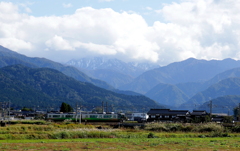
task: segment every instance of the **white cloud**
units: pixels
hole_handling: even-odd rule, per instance
[[[33,55],[41,57],[45,57],[59,61],[66,61],[71,59],[88,55],[110,55],[117,58],[127,60],[146,60],[156,62],[163,65],[170,63],[174,61],[178,61],[192,57],[200,59],[218,59],[231,58],[240,59],[240,18],[240,2],[231,0],[201,0],[197,1],[193,0],[184,0],[179,3],[166,4],[162,9],[155,11],[165,18],[166,22],[157,21],[151,26],[147,25],[143,17],[136,13],[124,12],[119,13],[109,8],[103,9],[96,9],[89,7],[85,7],[77,9],[74,14],[61,16],[52,16],[36,17],[20,13],[17,5],[12,3],[0,2],[0,45],[4,46],[19,52],[23,52],[27,55]]]
[[[22,50],[24,49],[32,51],[30,50],[33,49],[33,47],[31,43],[29,42],[24,41],[19,39],[13,38],[0,38],[0,44],[4,44],[5,47],[10,48],[16,51]]]
[[[166,34],[158,37],[158,41],[160,41],[160,37],[165,36],[161,40],[167,42],[164,44],[160,44],[164,48],[168,48],[170,50],[174,57],[172,61],[185,59],[189,56],[201,59],[211,59],[213,58],[222,59],[230,57],[230,58],[234,58],[236,54],[239,50],[239,46],[237,44],[239,38],[235,35],[240,29],[240,20],[236,17],[240,15],[239,8],[240,10],[240,2],[231,0],[220,0],[216,1],[212,0],[201,0],[199,1],[190,0],[186,1],[182,1],[181,3],[174,3],[164,6],[163,9],[156,11],[160,14],[163,15],[168,23],[155,23],[153,27]],[[162,53],[165,59],[168,58],[167,52],[163,51]],[[168,43],[173,46],[169,47],[166,47]]]
[[[46,43],[45,43],[48,48],[55,50],[74,50],[74,48],[70,45],[68,41],[64,39],[60,36],[55,35],[54,37],[46,41]]]
[[[150,7],[146,7],[146,10],[151,10],[149,11],[154,10]]]
[[[71,3],[66,4],[64,3],[61,5],[65,8],[69,8],[73,6],[72,5]]]

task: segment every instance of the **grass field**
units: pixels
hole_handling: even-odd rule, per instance
[[[96,126],[90,125],[85,125],[70,123],[44,123],[38,124],[30,123],[24,124],[16,124],[4,127],[0,127],[0,151],[77,151],[81,150],[96,151],[111,151],[115,150],[134,151],[142,150],[146,151],[171,150],[188,151],[186,150],[207,151],[240,151],[240,132],[234,132],[221,126],[214,124],[192,125],[170,124],[159,124],[149,125],[142,129],[138,127],[131,129],[122,128],[118,129],[114,129],[105,125],[102,129],[97,129]],[[234,131],[236,131],[235,127]]]
[[[234,151],[240,151],[240,137],[236,138],[230,138],[232,137],[228,138],[127,138],[123,139],[115,138],[108,138],[98,139],[94,138],[86,139],[72,139],[50,140],[39,140],[9,141],[0,141],[0,150],[5,151],[17,151],[15,150],[23,151],[27,150],[58,151],[75,151],[79,150],[100,151],[98,150],[107,151],[117,150],[134,151],[143,150],[147,151],[168,150],[174,150],[185,151],[189,150],[204,151],[221,151],[225,150]]]

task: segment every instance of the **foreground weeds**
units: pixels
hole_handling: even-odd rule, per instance
[[[196,125],[192,124],[172,123],[152,123],[146,124],[143,128],[137,127],[132,128],[134,129],[129,129],[122,128],[118,129],[114,129],[108,126],[101,126],[101,129],[97,129],[98,126],[80,124],[72,123],[53,123],[45,125],[41,124],[40,125],[34,124],[21,124],[9,125],[5,127],[0,127],[0,140],[15,140],[22,139],[20,140],[29,139],[67,139],[90,138],[167,138],[171,137],[176,138],[181,138],[179,137],[185,138],[192,137],[190,138],[198,137],[202,138],[207,137],[235,137],[236,133],[235,134],[236,129],[227,129],[220,125],[213,123],[198,124]]]
[[[197,124],[181,123],[150,123],[146,124],[144,129],[147,130],[153,131],[166,132],[173,132],[177,131],[186,132],[222,132],[227,131],[223,126],[215,123],[201,123]]]
[[[155,151],[156,150],[206,150],[232,150],[230,151],[240,150],[240,134],[236,132],[238,128],[224,128],[223,126],[212,123],[193,125],[195,124],[169,123],[155,123],[147,124],[143,127],[123,128],[114,129],[106,125],[102,126],[96,125],[88,125],[72,123],[59,123],[37,124],[22,124],[7,125],[6,127],[0,127],[0,151],[27,150],[71,151],[84,150],[107,150],[124,150],[128,151],[143,150]]]

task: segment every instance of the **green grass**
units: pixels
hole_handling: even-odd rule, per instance
[[[240,148],[239,141],[240,143],[240,137],[236,137],[232,138],[228,138],[227,140],[224,138],[136,138],[133,139],[129,138],[116,138],[112,139],[108,138],[98,139],[94,138],[86,139],[67,139],[53,140],[49,139],[45,140],[26,140],[22,141],[18,140],[0,140],[0,149],[5,150],[13,150],[14,148],[19,150],[21,148],[26,150],[28,149],[32,149],[45,150],[50,149],[54,150],[54,148],[58,150],[72,150],[76,149],[95,150],[115,149],[120,150],[152,150],[156,149],[169,150],[210,150],[239,150]],[[29,146],[30,143],[33,146]],[[75,146],[72,144],[76,144]],[[8,145],[13,144],[15,145]]]
[[[223,126],[215,124],[200,124],[196,125],[176,123],[156,123],[147,125],[145,128],[135,128],[131,129],[127,128],[113,129],[108,126],[103,126],[103,129],[97,129],[96,126],[71,123],[49,123],[47,124],[17,124],[4,127],[0,127],[0,150],[63,150],[67,151],[74,150],[127,150],[125,151],[134,150],[212,150],[240,150],[240,134],[225,128]]]

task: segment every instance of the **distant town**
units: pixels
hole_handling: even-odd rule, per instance
[[[92,111],[83,111],[79,108],[74,110],[69,104],[63,102],[61,106],[58,111],[48,111],[34,110],[30,108],[24,108],[21,110],[11,110],[9,102],[0,102],[1,107],[0,112],[1,121],[5,123],[18,120],[43,120],[60,121],[71,120],[77,122],[81,121],[84,122],[95,122],[93,121],[102,122],[116,122],[135,121],[139,123],[152,122],[170,122],[193,123],[213,122],[220,123],[233,123],[239,121],[240,114],[238,109],[236,110],[236,114],[231,116],[227,114],[221,113],[209,113],[204,110],[195,110],[191,111],[185,110],[158,109],[151,109],[146,112],[129,112],[125,113],[121,112],[121,113],[108,112],[104,111],[104,106],[100,112]]]

